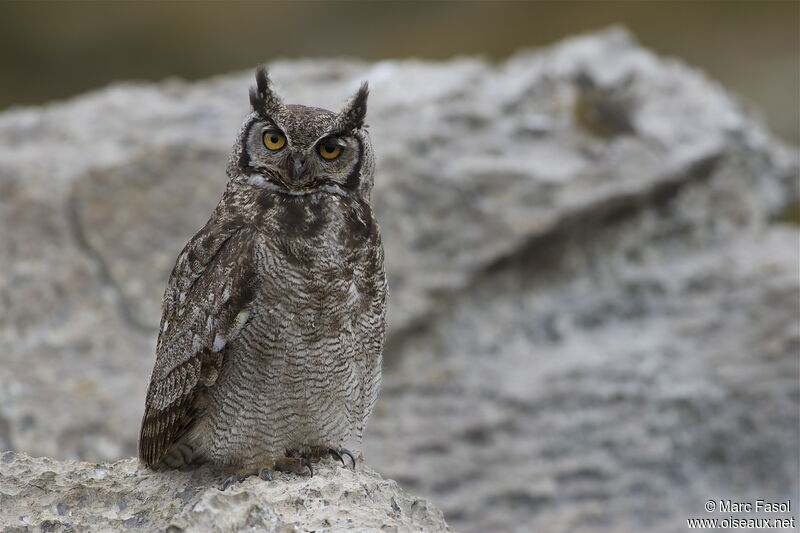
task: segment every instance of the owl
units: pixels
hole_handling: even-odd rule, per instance
[[[312,463],[324,455],[349,456],[355,468],[355,456],[345,446],[351,443],[360,448],[364,427],[379,395],[387,297],[383,250],[378,224],[369,203],[375,165],[372,145],[364,124],[369,90],[365,82],[338,114],[321,108],[284,104],[271,85],[265,69],[259,67],[250,96],[252,111],[245,119],[228,162],[226,191],[205,226],[194,235],[179,255],[165,291],[154,367],[149,385],[139,439],[139,459],[150,468],[185,468],[206,463],[227,474],[223,487],[254,473],[271,480],[273,470],[313,471]]]

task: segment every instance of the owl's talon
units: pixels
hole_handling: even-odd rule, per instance
[[[236,474],[234,474],[225,479],[222,483],[220,487],[220,491],[225,491],[232,483],[237,482],[241,482],[247,477]]]
[[[352,461],[353,465],[353,470],[355,470],[356,466],[356,459],[353,453],[347,449],[345,448],[340,448],[338,453],[343,454],[349,456]],[[344,465],[344,461],[342,461],[343,463]]]
[[[270,469],[265,468],[260,471],[259,475],[260,479],[264,480],[265,481],[273,481],[273,477],[272,472]]]
[[[337,459],[341,461],[344,467],[346,467],[346,464],[341,454],[332,448],[328,450],[328,453],[333,456]]]
[[[308,458],[304,457],[301,460],[301,465],[306,467],[308,468],[310,473],[310,477],[314,477],[314,470],[310,460]]]

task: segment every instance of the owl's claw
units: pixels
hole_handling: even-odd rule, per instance
[[[341,461],[344,467],[345,466],[346,468],[346,464],[341,454],[332,448],[328,450],[328,453],[333,456],[337,459]]]
[[[265,468],[257,472],[245,475],[239,474],[234,474],[226,478],[222,483],[219,488],[221,491],[225,491],[231,484],[241,482],[252,476],[256,476],[265,481],[272,481],[273,479],[272,470]]]
[[[354,471],[356,467],[356,459],[353,453],[349,450],[345,448],[341,448],[337,451],[329,448],[329,453],[341,461],[346,468],[346,464],[342,456],[342,455],[346,455],[352,460],[353,466]]]
[[[222,483],[220,487],[220,491],[225,491],[232,483],[236,482],[240,482],[244,480],[247,476],[238,475],[237,473],[226,478]]]
[[[310,460],[308,458],[304,457],[302,458],[301,459],[301,465],[306,467],[309,469],[310,475],[312,478],[314,475],[314,470]]]

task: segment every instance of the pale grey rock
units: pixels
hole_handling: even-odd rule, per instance
[[[219,476],[204,469],[191,472],[155,472],[142,468],[134,458],[110,463],[92,463],[56,460],[6,452],[0,456],[0,532],[21,532],[120,531],[221,533],[247,531],[268,533],[323,532],[450,532],[440,512],[428,501],[408,495],[393,481],[384,479],[370,468],[360,466],[355,472],[328,461],[317,465],[315,477],[276,473],[272,482],[252,477],[223,491],[218,490]]]
[[[778,143],[718,85],[697,71],[643,49],[623,30],[608,30],[521,53],[498,65],[470,58],[439,62],[286,61],[271,65],[273,79],[289,100],[335,108],[366,78],[371,84],[369,123],[378,158],[374,202],[384,233],[391,297],[383,394],[365,437],[367,463],[405,487],[434,500],[456,529],[467,531],[684,531],[687,516],[705,516],[701,505],[709,498],[790,498],[798,502],[800,365],[798,228],[773,222],[785,204],[798,200],[798,151]],[[0,114],[0,251],[0,445],[61,459],[113,460],[132,455],[154,348],[161,293],[178,249],[202,224],[223,190],[225,158],[247,104],[251,72],[194,83],[120,84],[66,102]],[[575,73],[587,69],[603,86],[625,85],[636,134],[599,139],[574,122]]]

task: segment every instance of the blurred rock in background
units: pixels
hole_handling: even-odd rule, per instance
[[[157,81],[173,76],[195,81],[221,73],[253,68],[256,64],[281,58],[356,58],[372,61],[390,58],[448,59],[455,56],[477,55],[503,61],[520,48],[547,45],[564,37],[615,24],[629,26],[644,45],[662,55],[674,56],[701,68],[763,113],[772,131],[790,142],[800,143],[800,3],[783,0],[754,0],[687,2],[646,2],[603,0],[584,2],[491,1],[412,2],[396,0],[368,2],[350,0],[289,2],[179,2],[148,2],[121,0],[109,3],[75,0],[68,2],[0,2],[0,64],[4,65],[0,93],[0,110],[13,105],[30,105],[73,96],[114,81],[135,79]]]
[[[625,30],[613,29],[565,41],[538,52],[523,51],[498,64],[468,57],[444,62],[309,60],[270,63],[272,77],[287,101],[335,108],[364,79],[371,81],[369,127],[379,159],[373,202],[382,225],[392,300],[383,394],[365,437],[367,463],[440,506],[452,527],[464,531],[683,531],[687,516],[707,516],[702,506],[710,498],[798,500],[800,351],[797,227],[777,221],[798,198],[798,151],[777,141],[718,85],[697,71],[642,49]],[[0,125],[0,446],[61,459],[112,460],[133,455],[147,380],[152,366],[161,294],[178,250],[204,222],[224,189],[226,157],[246,108],[251,71],[194,83],[120,84],[62,103],[2,113]],[[594,92],[580,91],[582,78],[592,81]]]

